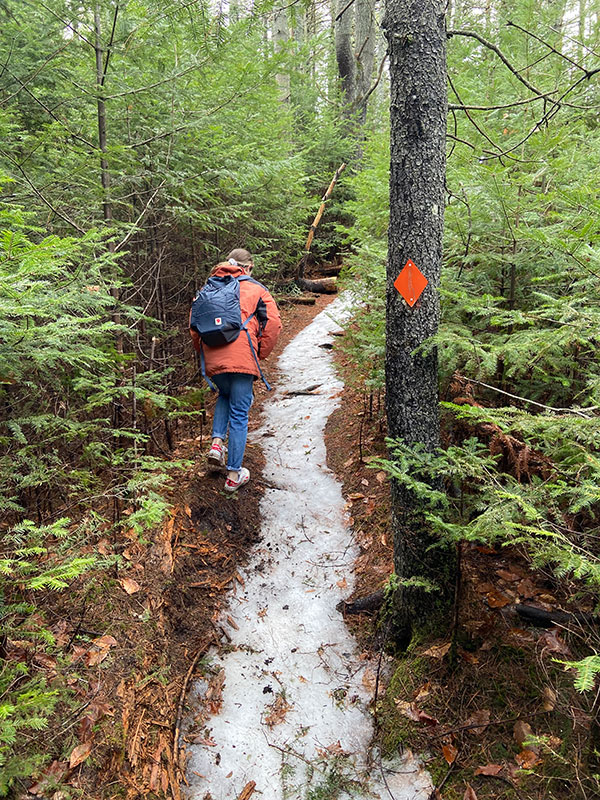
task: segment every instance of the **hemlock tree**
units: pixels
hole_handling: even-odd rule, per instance
[[[420,444],[429,452],[439,446],[438,387],[437,353],[434,348],[424,354],[416,350],[437,331],[440,315],[438,290],[441,270],[445,175],[445,142],[447,113],[445,3],[441,0],[387,0],[384,27],[388,41],[391,90],[390,114],[391,132],[390,209],[388,243],[386,347],[386,393],[389,436],[411,445]],[[453,598],[454,562],[452,552],[436,546],[437,539],[428,528],[419,508],[419,500],[411,491],[392,481],[392,527],[394,539],[394,564],[399,583],[394,605],[394,637],[401,648],[409,643],[414,629],[432,624],[448,611]],[[430,282],[415,306],[410,309],[392,284],[408,259],[412,260]]]

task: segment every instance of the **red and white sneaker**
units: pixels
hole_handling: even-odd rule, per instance
[[[248,469],[242,467],[238,472],[238,477],[237,481],[229,477],[226,480],[224,488],[226,492],[232,493],[238,490],[242,486],[248,482],[250,478],[250,474]]]
[[[226,466],[227,450],[225,445],[213,442],[207,456],[208,461],[212,466],[221,467]]]

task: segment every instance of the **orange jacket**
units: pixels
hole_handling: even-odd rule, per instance
[[[278,308],[270,293],[263,285],[253,279],[240,282],[240,301],[242,322],[246,320],[255,311],[256,313],[249,323],[248,328],[256,354],[260,360],[265,359],[273,350],[282,326]],[[203,343],[206,372],[209,377],[222,373],[231,372],[251,374],[259,378],[260,374],[251,351],[246,333],[243,330],[235,341],[221,347],[210,347]],[[217,265],[211,272],[211,276],[221,276],[230,275],[238,277],[245,273],[242,267],[225,262]],[[196,351],[200,351],[200,339],[197,332],[189,329]],[[262,324],[262,335],[258,335]]]

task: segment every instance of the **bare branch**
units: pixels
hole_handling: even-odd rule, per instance
[[[52,9],[40,0],[38,0],[39,4],[47,11],[58,20],[75,35],[80,39],[94,49],[94,44],[88,39],[80,33],[78,29],[73,26],[69,21],[64,19]]]
[[[127,234],[115,247],[115,252],[116,252],[126,245],[126,244],[132,236],[138,229],[139,224],[148,211],[154,199],[160,190],[166,183],[166,179],[164,179],[155,190],[147,202],[144,208],[132,226]]]
[[[550,44],[537,35],[521,26],[519,24],[509,21],[505,24],[509,27],[513,27],[539,42],[549,49],[553,53],[562,58],[583,72],[587,72],[587,70],[568,56],[555,48]]]
[[[57,216],[76,230],[80,235],[85,235],[85,231],[74,221],[67,215],[59,210],[51,204],[34,184],[19,163],[11,156],[8,153],[2,152],[2,154],[6,159],[12,163],[21,174],[26,182],[42,202]]]
[[[19,84],[19,89],[12,94],[0,101],[0,105],[4,105],[10,101],[22,91],[28,83],[30,83],[44,68],[48,64],[58,55],[65,50],[68,45],[68,42],[55,51],[36,69],[27,77],[25,81],[22,81],[15,76],[9,73]],[[10,56],[3,68],[2,73],[7,69],[10,57]]]
[[[467,109],[464,109],[467,117],[472,124],[481,135],[496,149],[501,152],[502,148],[491,139],[487,134],[475,121],[472,117]],[[448,75],[448,80],[451,88],[458,100],[462,103],[460,95],[455,87],[450,75]]]
[[[64,121],[59,117],[24,84],[19,78],[9,71],[9,73],[14,80],[21,85],[21,89],[25,91],[42,109],[65,129],[70,136],[79,141],[80,141],[93,150],[97,147],[90,141],[78,134],[72,131]]]
[[[364,95],[353,102],[352,107],[357,108],[363,104],[367,102],[368,99],[375,90],[380,82],[382,76],[385,63],[387,59],[387,53],[383,58],[380,64],[377,77],[374,83]]]
[[[100,86],[104,86],[105,81],[108,70],[114,39],[117,20],[119,9],[119,3],[117,2],[115,6],[111,33],[109,41],[106,47],[106,51],[107,53],[101,79]]]
[[[534,101],[551,99],[549,94],[556,93],[556,89],[553,92],[546,94],[530,97],[523,100],[519,100],[504,104],[492,106],[482,106],[458,104],[448,104],[448,110],[481,111],[488,111],[501,110],[523,105],[526,105]]]
[[[519,401],[527,403],[543,409],[557,413],[566,414],[571,414],[586,418],[592,418],[596,415],[586,413],[598,410],[598,406],[580,409],[574,408],[558,408],[549,406],[530,399],[515,395],[493,386],[465,376],[456,374],[459,379],[481,386],[490,390]]]
[[[338,22],[348,9],[352,6],[355,1],[356,0],[349,0],[349,1],[342,11],[335,17],[335,22]]]
[[[543,94],[525,78],[524,78],[497,46],[484,38],[479,34],[473,31],[455,30],[448,30],[446,35],[450,38],[453,36],[460,36],[473,38],[480,42],[482,45],[496,53],[496,54],[509,70],[514,74],[517,79],[531,91],[540,96]]]

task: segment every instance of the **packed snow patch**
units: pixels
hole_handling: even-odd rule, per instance
[[[369,749],[373,731],[368,705],[373,698],[375,669],[362,658],[335,605],[352,590],[352,566],[356,553],[345,516],[340,484],[327,466],[323,432],[328,418],[337,405],[343,385],[334,372],[330,351],[319,345],[330,343],[346,308],[339,297],[290,343],[279,359],[280,387],[267,405],[264,426],[254,436],[261,442],[266,460],[265,479],[274,487],[267,490],[261,503],[262,539],[224,616],[232,641],[228,647],[210,653],[206,680],[198,680],[192,692],[203,720],[203,731],[188,748],[188,793],[191,800],[234,800],[242,794],[273,800],[308,800],[312,797],[426,800],[432,791],[432,782],[418,760],[407,751],[393,763],[384,762]],[[219,711],[207,718],[206,708]]]

